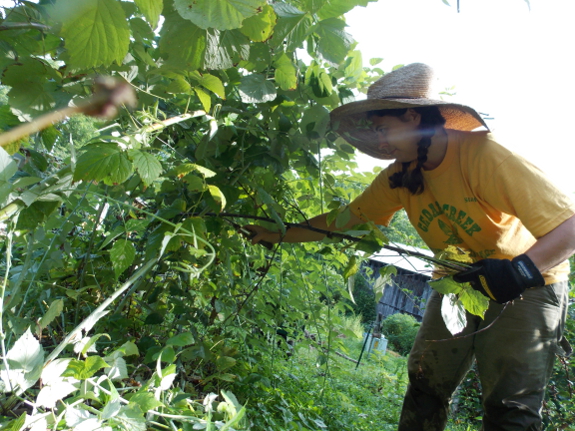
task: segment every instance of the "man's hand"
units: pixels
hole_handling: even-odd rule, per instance
[[[469,282],[474,289],[479,291],[493,300],[502,304],[517,298],[526,289],[532,287],[545,286],[545,280],[535,265],[527,255],[523,254],[514,258],[513,260],[501,259],[485,259],[475,263],[470,269],[459,273],[452,277],[457,282]]]
[[[241,228],[241,233],[251,240],[252,244],[260,244],[264,246],[269,249],[271,249],[273,244],[277,243],[281,240],[281,236],[278,232],[273,232],[264,227],[257,225],[246,225]]]

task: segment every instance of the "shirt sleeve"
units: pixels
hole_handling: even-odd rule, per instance
[[[382,171],[368,187],[355,199],[349,205],[350,210],[357,216],[366,221],[373,221],[374,223],[387,226],[390,222],[394,213],[403,207],[399,194],[399,189],[391,189],[388,178],[391,174],[397,170],[397,164],[392,164]]]
[[[575,205],[572,199],[556,186],[542,171],[525,159],[518,155],[503,149],[493,142],[483,148],[482,154],[477,157],[477,161],[486,161],[486,164],[480,162],[479,170],[484,181],[479,181],[479,184],[486,184],[480,190],[480,195],[488,204],[505,213],[517,217],[536,239],[545,235],[575,214]],[[490,146],[496,157],[489,157],[486,153],[490,150]],[[500,148],[493,148],[493,144]]]

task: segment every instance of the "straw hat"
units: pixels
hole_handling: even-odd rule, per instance
[[[446,121],[445,128],[464,131],[470,131],[482,126],[488,128],[481,116],[473,109],[468,106],[446,102],[434,97],[433,88],[435,82],[433,68],[421,63],[414,63],[395,70],[383,76],[369,87],[366,100],[349,103],[335,109],[330,114],[332,128],[349,143],[363,152],[373,157],[381,159],[392,159],[389,155],[379,151],[377,135],[372,129],[367,117],[368,111],[385,109],[414,108],[426,106],[438,106]]]

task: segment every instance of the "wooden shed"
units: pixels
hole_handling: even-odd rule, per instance
[[[379,254],[371,256],[367,264],[373,271],[372,285],[375,283],[382,267],[392,265],[397,269],[397,274],[391,276],[389,282],[385,284],[383,295],[377,305],[377,313],[381,313],[383,319],[390,315],[398,313],[410,314],[421,322],[427,299],[431,293],[432,289],[427,283],[431,278],[431,266],[426,262],[413,256],[402,256],[395,252],[383,249]],[[402,245],[397,245],[404,249],[415,251],[433,256],[430,251]]]

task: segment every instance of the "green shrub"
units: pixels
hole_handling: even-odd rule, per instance
[[[420,325],[413,316],[399,313],[387,317],[382,324],[382,331],[388,340],[389,344],[393,350],[402,355],[407,355],[411,349],[417,332]]]

